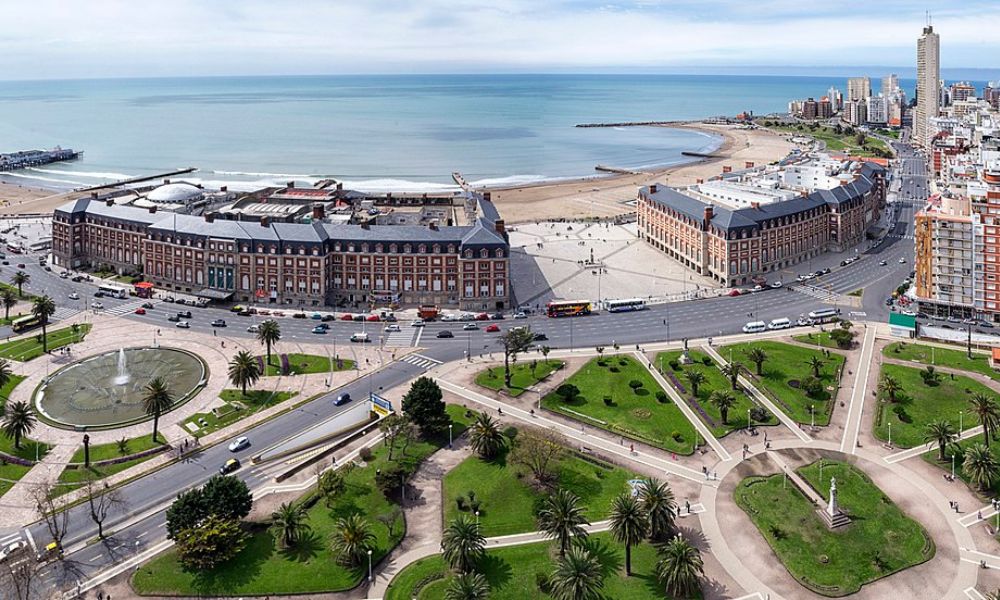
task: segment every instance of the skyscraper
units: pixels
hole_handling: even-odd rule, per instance
[[[870,78],[866,76],[864,77],[854,77],[848,79],[848,87],[847,100],[851,101],[858,100],[867,100],[871,95],[871,91]]]
[[[930,146],[932,134],[929,130],[928,120],[939,115],[939,85],[940,73],[939,54],[940,44],[939,35],[934,33],[932,25],[926,25],[917,43],[917,102],[913,120],[914,136],[917,143],[926,148]]]
[[[883,96],[887,98],[891,97],[893,93],[899,86],[898,75],[894,74],[891,74],[882,78],[882,88],[881,92]]]

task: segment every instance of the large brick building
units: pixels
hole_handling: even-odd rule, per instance
[[[213,212],[200,216],[160,212],[154,207],[136,208],[94,198],[81,198],[55,210],[53,220],[53,261],[67,268],[103,266],[124,273],[139,273],[161,289],[179,291],[217,300],[253,301],[298,306],[386,304],[390,303],[455,305],[468,310],[502,309],[510,306],[509,250],[504,223],[488,198],[479,197],[475,203],[476,213],[467,226],[338,224],[315,220],[311,223],[231,220],[217,218]]]

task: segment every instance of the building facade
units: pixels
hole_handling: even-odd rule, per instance
[[[913,118],[914,138],[917,143],[925,148],[930,148],[933,133],[929,127],[929,120],[938,116],[940,108],[939,99],[940,61],[939,53],[940,41],[938,34],[934,33],[932,26],[927,25],[917,43],[917,70],[916,105]]]

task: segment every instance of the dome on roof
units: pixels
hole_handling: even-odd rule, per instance
[[[146,197],[149,201],[163,203],[188,203],[202,198],[204,191],[193,184],[180,182],[162,185],[149,192]]]

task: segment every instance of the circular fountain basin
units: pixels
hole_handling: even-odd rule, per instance
[[[42,419],[58,427],[77,430],[112,428],[151,419],[142,406],[145,388],[152,379],[160,376],[166,382],[175,401],[172,410],[195,395],[206,382],[208,373],[205,363],[195,355],[181,349],[140,347],[120,350],[92,356],[64,367],[46,379],[35,392],[34,404]]]

